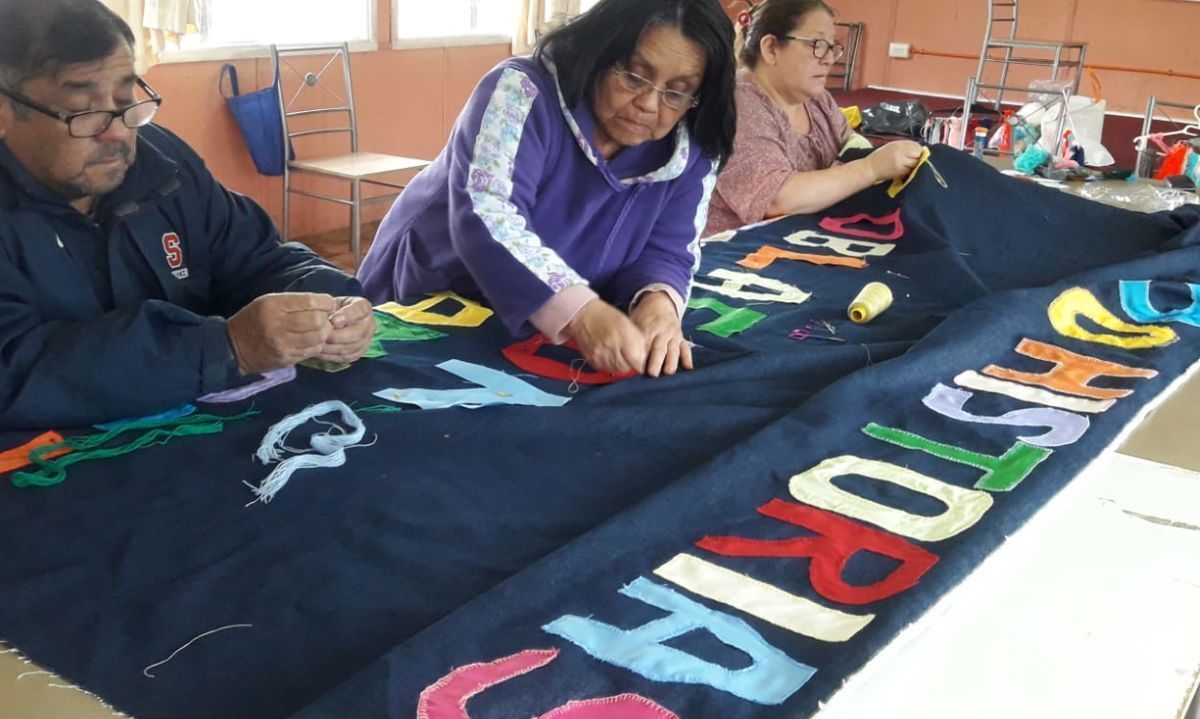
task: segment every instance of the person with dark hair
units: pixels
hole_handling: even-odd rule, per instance
[[[866,157],[846,163],[837,162],[840,152],[853,133],[825,85],[830,69],[845,51],[836,41],[833,9],[824,0],[765,0],[739,16],[742,38],[740,57],[743,67],[737,74],[736,95],[738,127],[732,159],[720,177],[709,211],[706,236],[776,216],[819,212],[876,183],[907,175],[917,164],[923,149],[916,142],[904,141],[886,144]]]
[[[254,203],[221,187],[192,150],[169,131],[151,124],[163,99],[134,71],[134,36],[126,23],[96,0],[0,0],[0,427],[27,429],[78,425],[148,414],[245,382],[250,376],[312,358],[344,362],[360,358],[375,331],[372,312],[357,282],[298,245],[282,245],[269,217]]]
[[[498,65],[479,83],[439,157],[410,184],[388,213],[358,275],[374,301],[445,290],[484,296],[514,336],[540,330],[553,342],[575,341],[586,360],[599,371],[670,374],[693,365],[680,325],[699,258],[698,241],[718,167],[729,158],[736,129],[732,109],[734,69],[732,26],[717,0],[602,0],[590,10],[542,39],[533,57],[512,58]]]

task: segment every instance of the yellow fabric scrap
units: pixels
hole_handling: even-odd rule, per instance
[[[928,161],[931,155],[930,149],[924,146],[919,160],[917,164],[905,179],[894,178],[887,191],[888,196],[894,199],[913,181],[920,170]]]

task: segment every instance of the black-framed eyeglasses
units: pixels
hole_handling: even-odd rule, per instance
[[[834,61],[840,60],[844,55],[846,50],[845,47],[837,43],[822,38],[802,36],[783,35],[779,38],[783,39],[803,42],[810,45],[812,49],[814,58],[819,60],[824,59],[832,52]]]
[[[699,96],[670,89],[656,84],[648,79],[629,71],[614,66],[611,71],[618,78],[621,85],[624,89],[639,96],[651,90],[658,92],[666,106],[676,111],[689,109],[699,105]]]
[[[65,123],[71,136],[77,138],[87,138],[99,136],[108,130],[114,120],[120,118],[127,128],[136,129],[148,125],[154,118],[163,100],[140,76],[135,82],[150,98],[116,110],[91,110],[72,113],[61,113],[31,100],[14,91],[0,86],[0,94],[30,109]]]

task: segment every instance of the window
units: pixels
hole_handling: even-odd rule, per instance
[[[396,39],[470,36],[512,36],[517,25],[520,8],[520,0],[394,0],[394,31]]]
[[[521,0],[393,0],[394,37],[401,41],[434,38],[452,38],[476,36],[498,36],[511,37],[520,24]],[[601,0],[558,0],[545,3],[546,20],[550,21],[557,8],[572,7],[577,3],[579,13],[586,12]]]
[[[181,47],[184,51],[243,45],[302,44],[333,42],[360,42],[373,40],[374,0],[246,0],[201,0],[201,34],[184,37]]]

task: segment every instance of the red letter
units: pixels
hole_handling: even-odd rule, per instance
[[[516,343],[502,350],[503,356],[520,369],[547,378],[590,385],[600,385],[635,376],[636,372],[615,375],[605,372],[582,372],[582,365],[577,369],[565,363],[537,355],[538,350],[550,341],[543,335],[539,334],[527,340]],[[569,340],[562,346],[579,351],[574,340]]]
[[[815,531],[820,536],[778,540],[755,540],[736,537],[706,537],[696,544],[701,548],[724,556],[741,557],[811,557],[809,576],[811,584],[823,597],[839,603],[858,605],[885,599],[916,585],[920,579],[938,560],[937,556],[900,538],[819,509],[775,499],[759,508],[759,512],[767,516]],[[902,563],[884,579],[871,585],[855,586],[844,582],[843,572],[848,561],[857,552],[862,550],[878,553]]]

